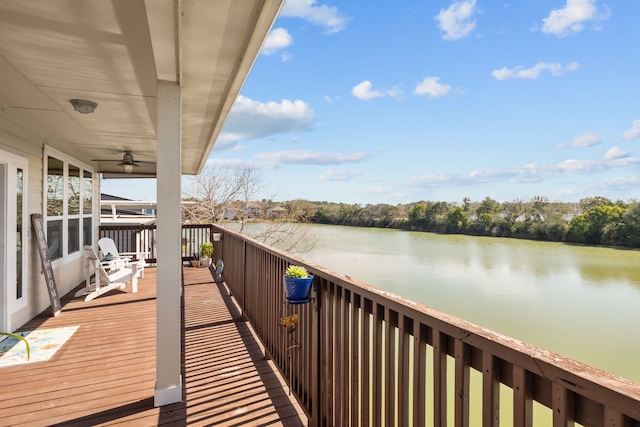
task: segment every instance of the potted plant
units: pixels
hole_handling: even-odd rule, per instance
[[[200,266],[205,267],[209,267],[211,264],[211,258],[213,254],[214,250],[213,244],[210,242],[203,242],[200,247]]]
[[[310,302],[310,295],[312,284],[314,277],[309,273],[305,267],[294,265],[290,265],[285,272],[283,279],[285,294],[287,301],[291,304],[300,304]]]

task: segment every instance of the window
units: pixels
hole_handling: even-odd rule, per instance
[[[84,167],[78,162],[62,153],[56,152],[52,149],[48,149],[48,154],[46,158],[47,175],[46,202],[46,216],[47,238],[50,260],[57,260],[80,252],[82,245],[92,245],[92,237],[93,171],[88,167]]]
[[[56,219],[63,216],[64,186],[64,163],[57,159],[49,156],[47,164],[47,240],[49,248],[50,259],[54,260],[62,257],[62,246],[61,242],[62,234],[62,219]]]
[[[92,211],[93,195],[93,174],[90,172],[85,170],[83,174],[82,197],[83,203],[82,207],[83,217],[83,226],[82,230],[83,234],[83,245],[92,245],[92,219],[91,215]]]

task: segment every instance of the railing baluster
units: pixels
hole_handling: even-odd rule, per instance
[[[371,300],[365,298],[362,307],[362,341],[361,376],[362,380],[361,385],[361,425],[365,426],[369,426],[372,419],[372,412],[370,396],[373,380],[371,376],[371,367],[376,364],[372,359],[375,352],[371,349],[372,341],[372,334],[375,329],[371,327],[375,317],[373,314],[373,305]]]
[[[513,393],[514,415],[514,426],[530,427],[532,426],[533,418],[532,382],[530,378],[530,374],[522,367],[514,364],[513,369]]]
[[[482,351],[483,386],[482,391],[482,405],[483,421],[482,425],[486,427],[498,427],[500,423],[500,391],[499,368],[497,359],[487,351]]]
[[[433,372],[434,378],[433,382],[434,392],[434,426],[439,427],[447,427],[447,337],[439,331],[433,329]]]
[[[552,400],[553,422],[553,427],[572,427],[574,424],[574,405],[575,403],[573,393],[569,391],[564,387],[556,383],[552,388]]]
[[[350,426],[356,426],[361,425],[359,418],[360,410],[362,403],[361,399],[359,375],[360,371],[359,365],[363,360],[362,355],[366,353],[360,351],[362,323],[362,299],[360,295],[352,292],[351,295],[351,342],[350,349],[351,353],[350,366],[350,373],[351,375],[349,391],[350,401]]]
[[[410,347],[413,336],[413,320],[405,316],[400,316],[399,323],[400,330],[399,333],[400,341],[398,362],[399,360],[399,369],[402,374],[400,378],[398,390],[398,406],[399,410],[398,417],[398,426],[409,426],[410,422],[410,418],[409,407],[411,390],[410,389],[411,382],[410,377],[410,372],[411,368],[416,369],[415,360],[411,361]]]
[[[328,425],[335,425],[334,388],[334,378],[335,374],[334,359],[334,339],[335,337],[334,322],[335,283],[330,282],[326,293],[327,297],[327,301],[325,307],[325,322],[326,326],[324,334],[325,336],[325,343],[324,347],[325,351],[325,372],[323,376],[325,384],[324,392],[325,402],[325,406],[324,411]]]
[[[386,307],[385,312],[385,369],[384,373],[385,381],[385,415],[386,421],[385,425],[390,426],[395,426],[397,398],[396,393],[396,380],[398,367],[396,361],[396,345],[398,318],[398,313]]]
[[[340,371],[341,381],[340,391],[341,395],[342,419],[341,425],[348,426],[350,417],[349,410],[349,396],[350,398],[349,373],[350,362],[349,355],[351,346],[350,343],[353,338],[349,332],[350,327],[349,316],[349,309],[351,293],[342,287],[340,310],[340,316],[342,325],[341,332],[337,334],[342,341],[342,352],[338,353],[338,357],[342,356],[340,363],[341,367]]]
[[[413,387],[413,412],[414,426],[424,426],[426,423],[426,393],[427,371],[427,353],[426,349],[427,341],[427,327],[414,319],[413,324],[414,350],[414,364]]]
[[[627,427],[629,423],[625,423],[624,416],[620,412],[613,409],[605,405],[604,412],[604,418],[603,427]]]
[[[373,356],[373,426],[381,426],[382,422],[383,398],[382,400],[383,387],[382,378],[383,374],[382,353],[383,324],[384,320],[384,307],[374,303],[373,310],[373,350],[372,348]]]
[[[343,353],[344,341],[343,312],[342,310],[344,298],[342,287],[336,286],[335,297],[336,298],[335,313],[333,317],[335,321],[334,331],[333,335],[335,343],[334,350],[331,355],[334,360],[335,365],[334,384],[335,406],[334,406],[336,425],[344,425],[343,414],[343,401],[342,397],[344,393],[343,386],[343,378],[344,366],[341,357]]]
[[[457,427],[465,427],[469,425],[469,397],[470,374],[469,365],[470,365],[469,356],[470,352],[467,344],[456,338],[454,347],[455,361],[455,414],[454,425]]]

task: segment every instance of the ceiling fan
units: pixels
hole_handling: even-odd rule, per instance
[[[140,167],[140,163],[154,163],[152,162],[147,162],[135,161],[133,156],[132,151],[126,149],[121,162],[117,163],[118,166],[122,166],[125,173],[127,174],[131,174],[135,167]],[[93,160],[100,162],[111,162],[115,161],[110,159],[108,160]]]
[[[122,162],[118,163],[119,166],[123,166],[124,172],[128,174],[129,174],[133,171],[134,167],[139,167],[138,163],[134,161],[133,154],[129,151],[125,151],[125,153],[123,156]]]

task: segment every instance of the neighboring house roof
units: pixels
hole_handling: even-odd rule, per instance
[[[153,201],[137,201],[107,194],[101,193],[101,215],[109,215],[114,216],[118,215],[139,216],[148,216],[155,217],[155,212],[157,208],[157,202]]]

